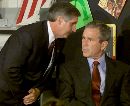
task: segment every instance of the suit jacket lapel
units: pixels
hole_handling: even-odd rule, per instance
[[[80,75],[78,76],[82,76],[83,80],[86,84],[87,85],[88,85],[91,79],[91,76],[88,63],[86,58],[82,58],[78,64],[79,68],[78,74]]]
[[[114,82],[113,77],[114,73],[115,74],[114,68],[112,62],[113,61],[109,59],[111,58],[106,57],[106,73],[105,86],[104,91],[101,102],[102,105],[102,103],[107,95],[108,95],[109,91],[109,89],[110,91],[113,84],[113,80]]]
[[[90,103],[88,104],[93,106],[92,98],[90,97],[92,97],[91,94],[92,96],[91,91],[91,75],[89,66],[88,62],[86,58],[82,57],[78,64],[78,70],[79,68],[78,75],[83,79],[80,81],[84,81],[81,83],[83,83],[85,88],[86,88],[86,99],[83,101],[87,103]]]

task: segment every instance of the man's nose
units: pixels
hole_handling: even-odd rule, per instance
[[[82,45],[87,45],[88,43],[89,42],[85,39],[82,39]]]
[[[82,40],[82,45],[86,44],[85,43],[85,40],[83,38]]]

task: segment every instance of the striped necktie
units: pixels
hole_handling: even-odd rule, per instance
[[[98,68],[99,62],[98,61],[94,61],[93,63],[93,67],[92,78],[92,98],[95,103],[96,106],[99,106],[100,102],[101,95],[100,91],[100,87],[101,81],[100,74]]]

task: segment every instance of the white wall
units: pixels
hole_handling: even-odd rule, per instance
[[[0,5],[1,3],[0,8],[17,8],[21,6],[21,2],[24,0],[0,0]]]
[[[0,34],[0,51],[1,49],[4,45],[7,40],[11,34]]]

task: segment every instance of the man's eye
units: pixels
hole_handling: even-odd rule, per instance
[[[90,38],[87,39],[90,41],[92,41],[92,39]]]
[[[85,39],[84,35],[83,37],[82,35],[82,39]]]

